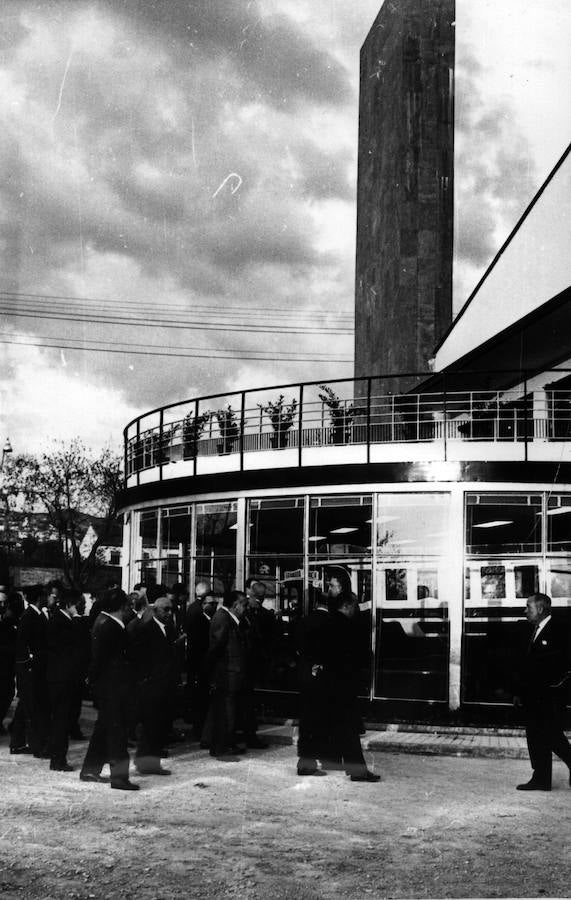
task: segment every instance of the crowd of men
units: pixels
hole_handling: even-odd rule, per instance
[[[85,739],[79,727],[82,702],[89,695],[98,713],[79,775],[83,782],[108,783],[117,790],[137,790],[140,786],[129,779],[130,745],[134,750],[135,769],[141,775],[171,775],[162,763],[172,742],[183,738],[172,725],[179,716],[192,723],[194,739],[220,761],[237,762],[249,748],[264,749],[267,745],[257,737],[255,688],[265,683],[279,629],[275,613],[264,606],[265,584],[251,577],[244,592],[233,590],[220,598],[206,581],[198,582],[191,602],[182,583],[170,588],[138,584],[128,597],[116,584],[87,606],[85,596],[56,582],[25,588],[25,593],[0,587],[0,729],[17,691],[17,702],[10,726],[10,753],[46,759],[56,773],[74,770],[67,760],[69,739]],[[310,614],[298,619],[295,630],[299,696],[298,776],[322,776],[331,768],[343,769],[352,781],[378,782],[381,777],[367,768],[359,738],[363,730],[358,711],[358,675],[363,653],[356,598],[331,578],[328,595],[316,591]],[[528,599],[527,616],[535,630],[523,658],[517,703],[524,704],[527,720],[527,733],[533,776],[520,790],[549,790],[551,786],[551,753],[555,752],[569,765],[571,785],[571,747],[563,732],[568,656],[562,633],[552,618],[550,597],[539,593]],[[108,762],[111,778],[101,775]]]

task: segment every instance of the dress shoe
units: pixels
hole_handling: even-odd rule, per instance
[[[65,772],[69,772],[74,771],[74,767],[66,762],[56,762],[52,761],[50,764],[50,770],[52,771]]]
[[[115,780],[111,780],[111,788],[114,789],[129,791],[136,791],[140,789],[139,785],[132,782],[127,779],[119,779]]]
[[[25,745],[21,747],[10,748],[10,754],[15,755],[32,754],[32,751],[30,747]]]
[[[229,753],[216,753],[211,750],[209,755],[219,761],[226,762],[237,762],[241,761],[239,756],[236,756]]]
[[[157,766],[153,767],[141,767],[143,768],[136,767],[136,771],[137,771],[139,775],[152,775],[169,776],[172,774],[170,770],[161,766]]]
[[[246,748],[238,745],[231,745],[228,749],[228,754],[233,755],[242,755],[247,752]]]
[[[516,790],[523,791],[551,791],[551,785],[544,785],[533,780],[533,779],[528,782],[520,784],[516,786]]]
[[[109,778],[96,773],[84,772],[80,772],[79,779],[84,782],[97,783],[109,783]]]
[[[373,783],[381,781],[381,776],[368,770],[361,774],[354,774],[350,776],[351,781],[358,782],[368,782]]]
[[[269,749],[269,744],[257,738],[253,738],[246,741],[246,747],[256,749]]]
[[[33,756],[38,759],[50,759],[50,754],[47,752],[41,752],[39,753],[34,753]]]
[[[322,769],[312,769],[298,768],[297,771],[298,776],[323,776],[328,775],[326,771]]]

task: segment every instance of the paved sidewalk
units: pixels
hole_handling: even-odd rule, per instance
[[[512,759],[528,759],[528,754],[524,729],[505,729],[434,726],[423,726],[405,725],[388,724],[375,726],[362,735],[362,747],[367,750],[413,754],[481,758]],[[284,725],[261,725],[259,731],[271,744],[294,744],[297,739],[297,727],[291,719]]]

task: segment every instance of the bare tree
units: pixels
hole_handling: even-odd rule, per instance
[[[100,563],[100,548],[107,543],[116,515],[116,497],[122,481],[120,457],[107,448],[96,455],[84,447],[80,440],[75,439],[68,444],[56,442],[53,450],[37,456],[26,454],[17,456],[10,464],[8,490],[13,505],[30,512],[45,512],[53,529],[57,534],[61,552],[61,566],[68,584],[77,589],[85,588],[93,571]],[[90,518],[97,518],[96,536],[90,546],[83,543]]]

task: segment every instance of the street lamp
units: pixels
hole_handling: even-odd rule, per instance
[[[13,449],[10,441],[7,437],[2,451],[2,456],[0,466],[0,471],[2,471],[4,466],[5,459],[7,455],[13,452]]]
[[[9,518],[10,514],[9,503],[9,495],[4,486],[4,478],[2,477],[0,484],[0,498],[3,502],[4,506],[4,541],[6,548],[9,563],[10,546],[9,527]],[[0,473],[3,473],[6,457],[14,451],[8,438],[7,437],[2,450],[2,456],[0,462]]]

